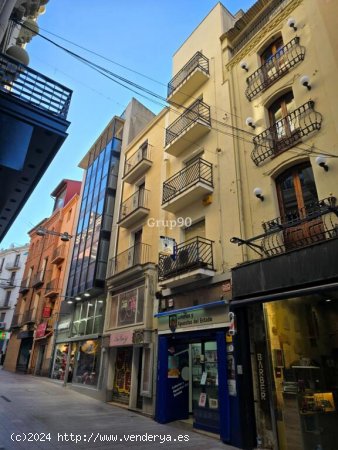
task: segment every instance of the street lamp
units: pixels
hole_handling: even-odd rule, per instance
[[[74,236],[72,236],[67,232],[63,232],[61,233],[41,227],[39,227],[36,232],[37,235],[42,237],[46,235],[47,234],[58,236],[60,237],[61,241],[66,242],[70,241],[70,239]]]

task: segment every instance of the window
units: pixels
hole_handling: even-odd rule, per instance
[[[201,220],[196,223],[185,229],[185,241],[186,241],[195,237],[205,237],[205,219],[204,219],[202,220]]]
[[[275,101],[269,108],[269,116],[271,128],[271,135],[276,153],[278,153],[285,150],[294,144],[299,139],[297,130],[298,126],[296,120],[291,118],[290,114],[295,108],[295,103],[293,93],[289,92]]]
[[[0,322],[4,322],[5,320],[6,313],[1,313],[0,316]]]
[[[4,265],[5,259],[6,258],[2,258],[1,262],[0,263],[0,273],[2,270]]]
[[[112,328],[135,324],[143,322],[144,296],[144,286],[118,294],[111,298],[111,309],[109,327]]]
[[[4,303],[4,307],[7,307],[9,304],[11,295],[11,291],[10,290],[6,292],[6,295]]]
[[[308,207],[318,202],[318,197],[313,172],[310,163],[307,163],[295,166],[282,174],[276,179],[276,183],[280,212],[283,222],[287,222],[294,221],[296,225],[287,229],[284,233],[284,238],[285,244],[288,249],[300,246],[306,238],[315,234],[319,240],[322,229],[322,222],[320,217],[312,220],[306,220]],[[297,224],[299,218],[303,222]]]
[[[95,300],[89,300],[82,303],[76,305],[74,316],[72,335],[89,335],[96,334],[102,332],[103,321],[104,301],[103,299],[99,299]]]
[[[14,265],[14,267],[19,267],[20,255],[21,254],[17,255],[16,254]]]
[[[10,285],[14,285],[15,277],[15,272],[11,272],[10,281]]]
[[[63,207],[64,205],[65,198],[66,194],[66,189],[64,189],[55,199],[54,207],[54,211],[58,209]]]
[[[100,364],[100,357],[101,349],[100,342],[96,340],[87,340],[79,343],[79,345],[76,360],[76,364],[74,372],[73,382],[87,385],[96,386],[98,381],[99,370]]]

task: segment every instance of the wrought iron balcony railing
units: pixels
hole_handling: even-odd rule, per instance
[[[335,197],[330,197],[325,199],[312,203],[303,208],[290,212],[284,217],[278,217],[262,224],[264,233],[247,240],[243,240],[239,238],[232,238],[231,242],[240,245],[246,244],[261,257],[271,257],[304,247],[328,240],[338,238],[338,211],[337,202]]]
[[[12,328],[20,327],[22,320],[22,314],[14,314],[13,317],[11,325],[11,329]]]
[[[249,101],[266,89],[279,79],[297,64],[303,60],[305,56],[305,48],[299,44],[300,38],[296,37],[284,46],[264,64],[260,67],[251,75],[246,80],[248,85],[245,94]]]
[[[124,172],[124,176],[125,176],[135,167],[143,160],[146,160],[150,161],[151,159],[150,149],[148,144],[142,146],[131,156],[125,161]]]
[[[25,323],[35,323],[36,319],[36,308],[32,308],[24,312],[22,318],[22,324]]]
[[[165,144],[167,147],[174,140],[183,133],[194,123],[198,122],[206,125],[207,126],[211,126],[210,107],[199,99],[188,108],[166,129],[166,133]]]
[[[34,275],[32,279],[32,287],[36,287],[43,284],[44,282],[45,271],[43,270],[41,270]]]
[[[177,245],[176,248],[174,257],[161,254],[159,257],[159,279],[164,280],[200,268],[212,270],[214,269],[213,262],[213,249],[212,247],[213,241],[202,237],[197,236]]]
[[[121,204],[120,210],[119,221],[121,221],[138,209],[141,208],[148,208],[148,197],[149,191],[145,189],[141,189],[137,191]]]
[[[202,159],[203,158],[198,158],[197,160],[180,171],[164,182],[163,186],[163,190],[162,203],[163,204],[171,200],[177,196],[197,183],[202,182],[209,185],[209,186],[213,187],[213,169],[211,163]]]
[[[150,245],[142,243],[138,243],[125,251],[119,254],[115,257],[110,260],[110,266],[109,270],[110,276],[115,275],[132,267],[140,264],[144,264],[149,262],[150,249]]]
[[[0,91],[16,97],[28,103],[44,110],[63,119],[67,118],[69,108],[72,94],[71,90],[34,70],[1,53],[0,55]]]
[[[26,292],[30,289],[29,283],[29,279],[28,278],[24,278],[26,279],[23,279],[21,283],[19,292],[23,294]]]
[[[177,88],[179,86],[185,81],[194,70],[198,68],[204,72],[209,76],[209,60],[201,52],[197,52],[185,65],[171,80],[168,84],[168,89],[167,94],[168,98]]]
[[[257,166],[267,159],[275,156],[292,147],[304,137],[313,132],[321,129],[322,115],[314,110],[314,102],[310,101],[296,109],[261,133],[253,138],[254,148],[251,154],[251,158]]]
[[[52,257],[51,259],[52,263],[56,263],[60,262],[65,258],[66,252],[66,245],[64,244],[60,244],[53,252]]]
[[[59,279],[52,279],[54,280],[50,280],[46,285],[45,292],[45,296],[49,296],[53,293],[56,297],[60,291],[59,284]]]

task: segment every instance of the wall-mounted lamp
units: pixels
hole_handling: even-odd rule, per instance
[[[317,165],[321,167],[327,172],[329,169],[329,167],[326,162],[327,158],[321,155],[317,157],[316,157],[315,161]]]
[[[297,30],[297,25],[296,27],[297,23],[296,20],[293,18],[289,18],[287,22],[287,25],[291,28],[296,32]]]
[[[246,120],[246,125],[252,127],[250,128],[254,129],[256,128],[255,123],[252,117],[247,117]]]
[[[253,192],[256,197],[262,201],[264,201],[264,196],[262,194],[262,189],[258,187],[254,188]]]
[[[247,72],[249,71],[249,67],[246,61],[241,61],[240,63],[240,67]]]
[[[300,84],[305,87],[309,90],[311,90],[310,80],[308,76],[306,75],[305,75],[300,78]]]

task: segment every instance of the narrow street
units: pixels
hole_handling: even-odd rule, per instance
[[[28,375],[18,375],[0,369],[0,450],[6,449],[37,449],[116,448],[135,448],[139,450],[157,448],[184,449],[207,450],[219,449],[230,450],[235,448],[225,445],[216,439],[170,424],[161,426],[151,419],[130,411],[100,402],[66,388],[49,380]]]

